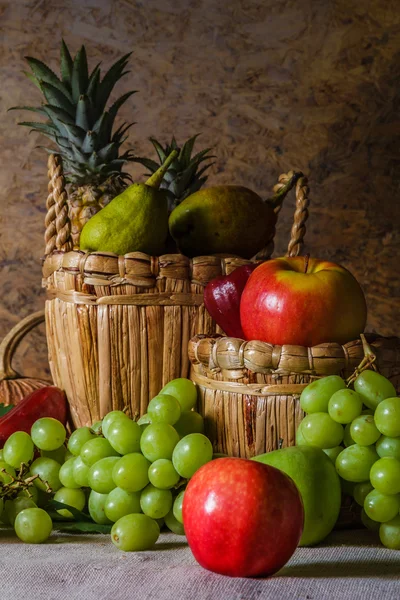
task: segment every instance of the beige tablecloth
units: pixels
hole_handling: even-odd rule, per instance
[[[140,553],[122,553],[113,546],[108,536],[54,535],[48,543],[39,546],[23,544],[3,529],[1,533],[0,600],[184,600],[188,599],[211,600],[393,600],[400,600],[400,552],[386,549],[380,546],[375,536],[366,530],[341,532],[334,532],[321,546],[314,548],[299,548],[289,562],[279,573],[268,579],[235,579],[214,574],[203,569],[196,563],[184,538],[170,534],[162,534],[154,550]]]

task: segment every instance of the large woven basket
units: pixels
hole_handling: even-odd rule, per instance
[[[136,252],[121,256],[103,252],[85,253],[73,247],[68,207],[68,198],[60,158],[52,154],[49,159],[49,193],[47,201],[46,234],[46,252],[43,263],[43,283],[48,295],[45,311],[50,368],[55,384],[65,390],[70,404],[72,418],[76,426],[92,423],[112,409],[121,409],[128,404],[132,415],[145,413],[149,401],[170,379],[189,376],[190,365],[187,353],[189,339],[199,332],[212,334],[218,329],[203,305],[203,287],[212,279],[250,261],[235,257],[201,256],[191,259],[179,254],[171,254],[155,257]],[[282,199],[292,185],[296,184],[296,207],[288,253],[293,256],[299,253],[307,219],[308,193],[306,177],[291,172],[281,176],[273,191]],[[262,254],[263,259],[270,257],[273,250],[273,239],[266,240],[266,247]],[[276,213],[280,210],[281,204],[277,204]]]
[[[304,415],[299,404],[299,396],[308,383],[319,377],[335,374],[348,378],[364,358],[365,346],[360,339],[342,346],[335,343],[321,344],[311,348],[289,345],[279,346],[257,341],[247,341],[221,336],[196,335],[189,343],[189,355],[192,366],[191,378],[199,387],[199,410],[205,418],[206,432],[213,442],[215,451],[247,458],[282,447],[295,445],[295,431]],[[400,339],[366,336],[370,347],[376,357],[376,369],[392,381],[398,392],[400,392]]]

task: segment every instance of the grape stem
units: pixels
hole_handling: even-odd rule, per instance
[[[360,334],[364,352],[364,357],[360,363],[355,369],[353,373],[345,382],[348,388],[355,380],[362,371],[373,368],[371,369],[378,371],[376,364],[374,364],[377,358],[376,354],[375,354],[370,345],[367,341],[364,334]]]

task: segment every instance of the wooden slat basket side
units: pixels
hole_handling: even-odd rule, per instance
[[[189,340],[198,333],[215,333],[218,329],[203,305],[203,287],[216,276],[228,274],[237,267],[252,261],[237,257],[201,256],[191,259],[180,254],[167,254],[156,257],[137,252],[120,256],[104,252],[84,253],[72,243],[66,186],[60,157],[51,155],[49,159],[49,195],[47,201],[46,231],[45,235],[46,253],[43,262],[43,285],[47,290],[46,315],[46,330],[51,371],[54,383],[66,391],[74,424],[78,426],[90,424],[111,410],[128,407],[132,415],[145,413],[149,402],[171,378],[189,376],[190,365],[187,351]],[[302,247],[309,202],[307,180],[301,173],[290,172],[281,176],[274,189],[278,214],[286,193],[295,185],[296,205],[288,252],[292,256],[299,254]],[[263,260],[271,256],[274,238],[266,241],[266,248],[254,259]]]
[[[294,446],[296,430],[304,415],[300,407],[299,398],[302,390],[312,381],[323,376],[335,374],[348,378],[364,358],[364,348],[361,340],[356,340],[342,346],[335,343],[328,343],[309,348],[297,346],[276,346],[258,341],[248,341],[216,335],[212,336],[198,335],[189,341],[189,356],[191,364],[191,379],[198,385],[200,410],[205,419],[206,433],[213,442],[215,451],[247,458],[282,447]],[[376,366],[379,372],[390,379],[400,393],[400,339],[366,336],[376,357]]]

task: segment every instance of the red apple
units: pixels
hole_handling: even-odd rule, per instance
[[[325,342],[336,342],[342,344],[358,338],[363,331],[366,323],[367,309],[363,291],[354,276],[346,269],[337,264],[307,257],[278,258],[263,263],[251,274],[242,295],[240,308],[241,322],[246,339],[255,339],[279,345],[290,344],[310,347]]]
[[[280,470],[261,463],[239,458],[219,458],[208,463],[198,470],[188,484],[183,498],[183,518],[186,536],[194,556],[201,566],[217,573],[238,577],[250,577],[270,575],[277,571],[287,562],[294,552],[302,534],[304,518],[303,507],[300,493],[291,479]]]

